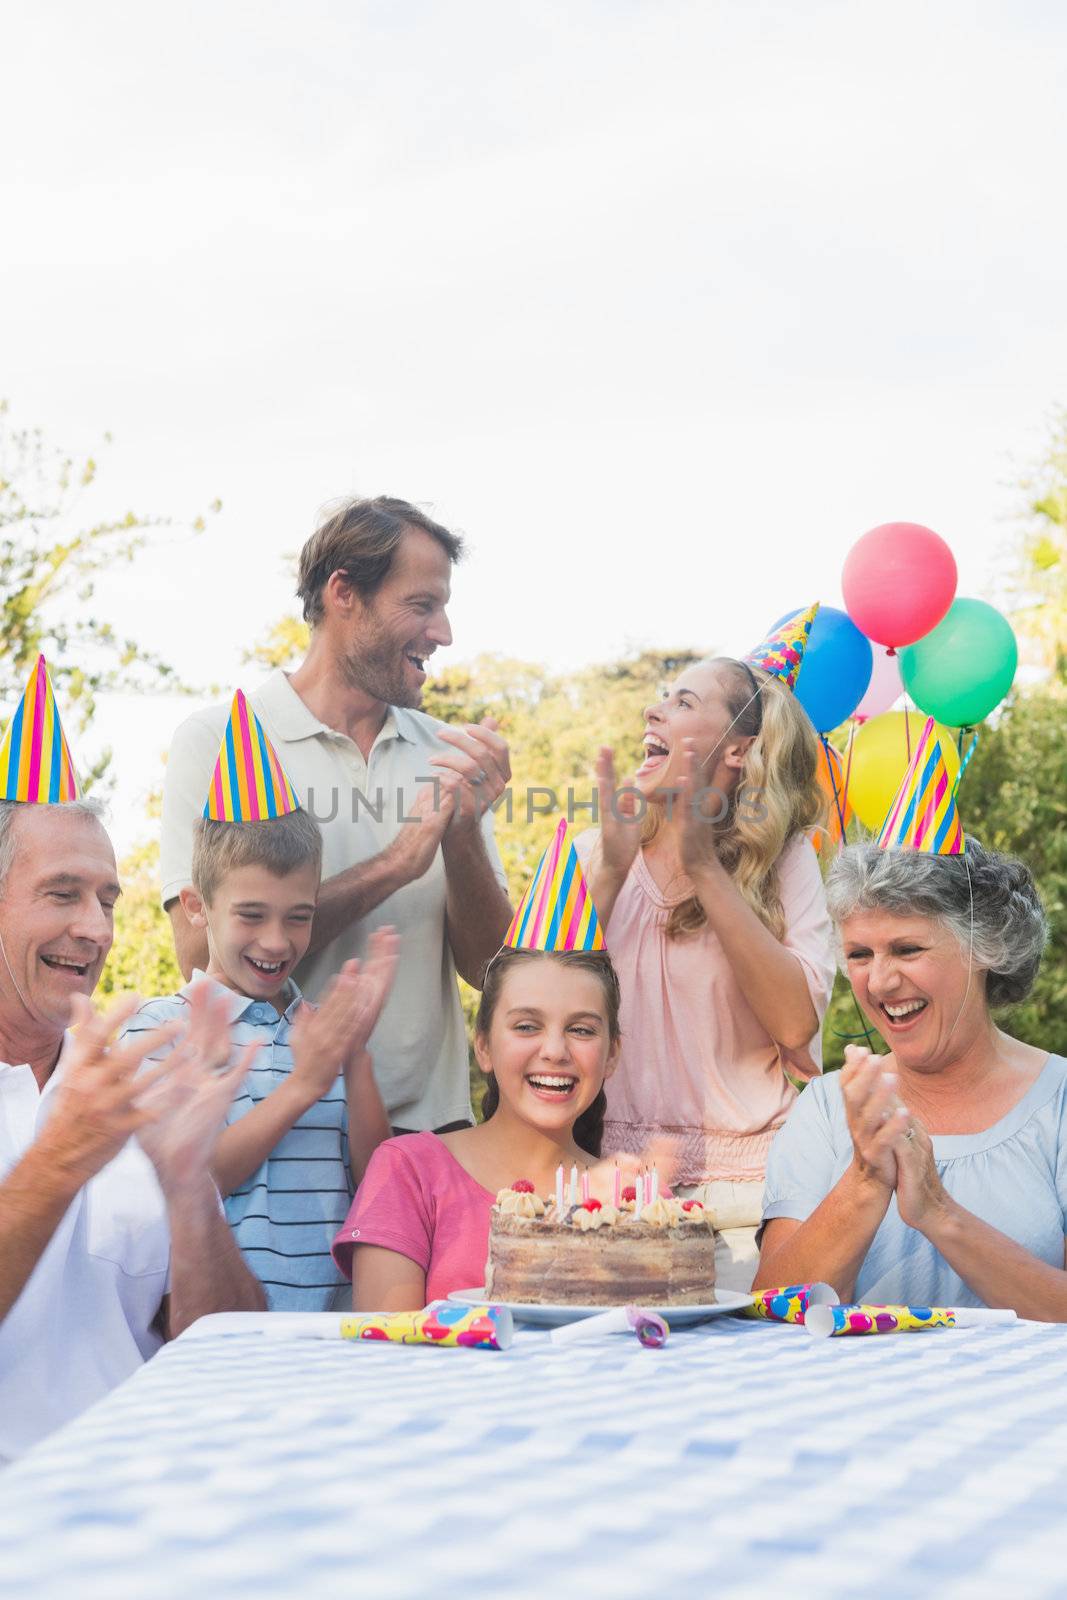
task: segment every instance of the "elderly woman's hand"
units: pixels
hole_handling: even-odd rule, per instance
[[[897,1200],[900,1217],[908,1226],[923,1232],[934,1219],[942,1215],[949,1201],[935,1164],[930,1136],[925,1127],[912,1115],[906,1126],[897,1133],[894,1147],[897,1167]]]
[[[860,1047],[851,1045],[846,1047],[841,1079],[844,1105],[854,1152],[854,1163],[863,1177],[892,1189],[897,1185],[898,1173],[897,1146],[909,1121],[909,1114],[900,1102],[895,1074],[886,1070],[886,1058]]]

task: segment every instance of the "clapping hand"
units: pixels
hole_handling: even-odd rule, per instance
[[[724,815],[725,797],[716,789],[705,792],[695,742],[688,737],[682,740],[682,765],[678,801],[680,808],[682,865],[691,879],[702,871],[724,871],[717,852],[715,828]]]
[[[290,1039],[294,1063],[291,1076],[294,1088],[301,1088],[310,1105],[325,1096],[346,1063],[364,1050],[392,986],[400,947],[399,937],[391,927],[383,927],[371,935],[366,961],[349,960],[327,988],[317,1008],[304,1003],[296,1014]]]
[[[641,838],[641,816],[639,812],[639,796],[632,786],[622,793],[617,789],[613,753],[611,747],[601,747],[595,766],[595,776],[598,804],[599,836],[596,847],[599,864],[617,885],[625,881],[640,848]]]
[[[72,995],[71,1025],[73,1032],[53,1094],[50,1114],[41,1138],[57,1168],[66,1171],[81,1186],[117,1156],[131,1135],[142,1133],[157,1114],[152,1104],[144,1104],[143,1095],[167,1072],[166,1060],[137,1075],[144,1059],[169,1044],[179,1030],[178,1023],[134,1036],[120,1044],[115,1042],[119,1030],[141,1004],[138,996],[129,996],[100,1014],[94,1012],[87,996]]]
[[[845,1047],[845,1061],[841,1075],[842,1094],[857,1167],[864,1176],[892,1190],[897,1184],[897,1146],[911,1120],[899,1097],[896,1074],[887,1068],[887,1058],[855,1045]]]
[[[253,1042],[231,1060],[229,996],[206,983],[196,985],[189,993],[189,1020],[167,1057],[151,1072],[137,1078],[138,1104],[146,1116],[137,1133],[138,1141],[154,1165],[163,1191],[168,1194],[203,1182],[209,1176],[212,1154],[231,1102],[259,1046]]]
[[[430,758],[430,765],[439,770],[442,782],[454,796],[454,814],[452,828],[461,832],[472,830],[503,793],[511,776],[509,750],[495,719],[487,717],[480,723],[438,729],[437,736],[449,749]]]

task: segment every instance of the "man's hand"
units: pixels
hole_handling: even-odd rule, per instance
[[[202,1186],[210,1171],[214,1148],[233,1097],[260,1045],[251,1044],[230,1064],[229,1001],[224,993],[213,992],[212,985],[202,984],[190,991],[190,1021],[156,1074],[142,1076],[137,1083],[139,1106],[147,1115],[137,1134],[139,1143],[152,1162],[168,1199],[182,1190]]]
[[[157,1114],[154,1107],[144,1103],[144,1095],[167,1073],[167,1061],[137,1075],[144,1058],[170,1043],[179,1029],[176,1023],[146,1034],[138,1034],[121,1044],[115,1043],[117,1032],[141,1004],[137,996],[127,997],[100,1014],[95,1014],[87,997],[77,994],[72,997],[71,1025],[74,1031],[52,1099],[50,1114],[38,1142],[57,1170],[67,1173],[74,1189],[80,1188],[119,1153],[131,1135],[145,1131]]]
[[[444,753],[430,758],[430,765],[440,770],[443,783],[453,779],[454,811],[450,832],[473,832],[482,817],[502,795],[511,777],[510,761],[507,743],[500,734],[495,718],[487,717],[481,723],[438,729],[438,739],[450,748]]]
[[[290,1039],[294,1062],[291,1077],[294,1089],[299,1090],[310,1106],[324,1096],[348,1062],[362,1053],[373,1030],[392,985],[401,942],[392,927],[377,930],[370,938],[367,959],[362,964],[357,960],[349,960],[328,987],[318,1008],[303,1004],[296,1015]]]
[[[385,851],[397,888],[416,880],[428,870],[436,854],[454,810],[456,781],[450,775],[449,782],[442,779],[418,791],[409,816],[402,821],[398,833]]]

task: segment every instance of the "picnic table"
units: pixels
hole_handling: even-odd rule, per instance
[[[593,1600],[668,1594],[732,1597],[916,1593],[933,1584],[941,1598],[1067,1595],[1067,1327],[1034,1324],[816,1342],[801,1328],[724,1318],[646,1350],[629,1334],[558,1347],[541,1331],[519,1331],[509,1352],[317,1341],[279,1333],[189,1331],[107,1397],[0,1476],[0,1596],[5,1600],[143,1600],[363,1596],[376,1600],[468,1595]]]

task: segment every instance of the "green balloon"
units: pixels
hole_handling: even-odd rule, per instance
[[[982,721],[1004,698],[1013,683],[1019,655],[1014,632],[1003,614],[982,600],[956,599],[940,623],[922,639],[899,650],[901,678],[908,693],[920,709],[948,726],[971,727]]]

